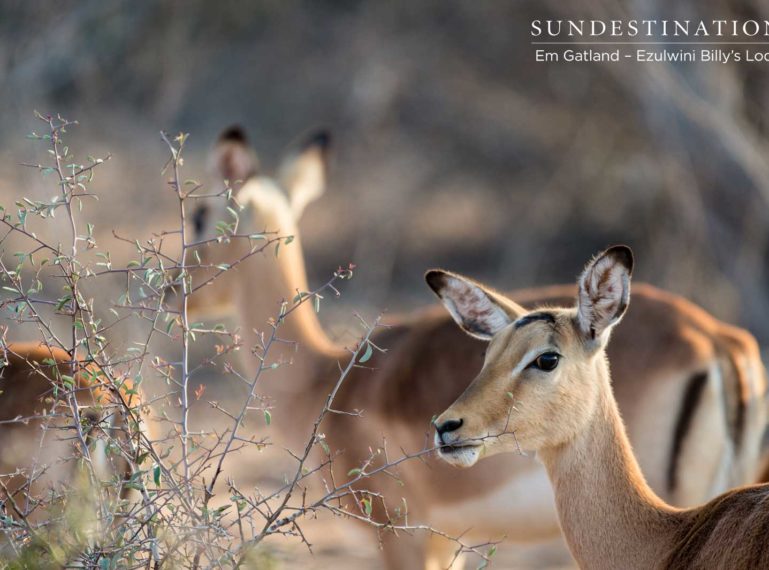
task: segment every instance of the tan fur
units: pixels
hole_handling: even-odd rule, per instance
[[[571,552],[582,568],[594,569],[705,568],[769,568],[769,544],[766,540],[769,523],[769,486],[753,486],[731,491],[702,506],[686,510],[675,508],[662,501],[648,485],[634,456],[612,390],[605,349],[609,330],[622,315],[617,275],[629,273],[610,251],[590,264],[580,282],[586,283],[595,269],[604,275],[589,288],[599,296],[580,294],[577,309],[547,309],[554,322],[538,321],[516,327],[530,312],[519,307],[508,308],[508,325],[494,336],[481,372],[457,401],[436,419],[436,427],[461,420],[460,427],[436,436],[441,444],[453,446],[478,444],[481,449],[472,448],[474,457],[460,454],[462,447],[444,447],[443,458],[459,465],[471,465],[479,457],[523,449],[536,452],[545,467],[554,490],[560,523]],[[543,351],[561,354],[557,368],[549,372],[531,366],[521,367],[522,355],[539,354]],[[616,330],[618,337],[627,322]]]
[[[130,378],[122,385],[119,396],[83,373],[73,373],[70,357],[66,351],[38,343],[9,343],[2,352],[7,364],[0,369],[0,421],[7,422],[16,418],[31,418],[51,411],[54,384],[61,386],[61,375],[74,376],[76,397],[81,414],[83,429],[92,452],[92,459],[97,472],[104,467],[109,468],[102,474],[108,479],[116,473],[126,480],[132,474],[127,461],[115,456],[109,458],[100,456],[90,444],[100,437],[98,430],[108,428],[110,437],[119,441],[127,436],[128,432],[122,403],[118,399],[132,407],[140,405],[140,394],[128,393],[136,388]],[[4,476],[20,471],[18,476],[2,478],[14,500],[24,508],[27,497],[36,497],[51,481],[72,485],[77,474],[76,461],[68,461],[75,456],[71,432],[50,431],[44,435],[42,425],[62,426],[71,424],[71,420],[52,420],[32,419],[28,421],[0,424],[0,474]],[[46,466],[45,475],[33,484],[32,492],[24,488],[29,471],[34,465],[37,471]],[[122,498],[127,498],[132,492],[126,488]],[[8,515],[14,515],[12,509],[7,507]]]
[[[753,481],[752,440],[763,430],[764,418],[748,414],[743,437],[745,441],[735,457],[719,451],[730,436],[726,425],[711,425],[725,406],[722,393],[703,402],[692,430],[706,430],[716,452],[703,455],[687,452],[701,436],[695,431],[685,434],[678,486],[670,491],[666,485],[674,428],[687,382],[696,373],[721,368],[724,357],[754,361],[754,371],[727,384],[743,407],[751,410],[764,390],[763,370],[755,352],[755,341],[745,332],[737,344],[723,337],[731,329],[684,299],[648,285],[636,285],[633,303],[609,350],[614,364],[616,394],[642,467],[657,492],[677,505],[692,505],[732,486]],[[481,367],[487,343],[464,335],[438,305],[402,318],[389,319],[392,328],[379,332],[374,341],[389,352],[384,355],[375,352],[368,369],[355,369],[336,398],[335,409],[365,411],[362,418],[337,415],[329,416],[323,428],[333,449],[344,450],[334,469],[339,481],[386,437],[390,456],[431,446],[430,420],[455,401]],[[469,536],[527,541],[551,538],[560,532],[545,471],[529,457],[505,455],[490,458],[470,471],[459,471],[432,457],[405,463],[397,469],[404,485],[390,477],[375,478],[364,485],[387,494],[392,508],[405,496],[412,523],[426,523],[457,534],[470,530]],[[240,266],[215,287],[236,306],[244,331],[265,330],[267,319],[277,313],[279,300],[293,298],[297,289],[308,290],[299,234],[286,192],[270,179],[259,177],[248,180],[237,200],[247,207],[241,217],[253,231],[275,230],[295,236],[295,242],[281,248],[277,259],[271,249]],[[272,434],[287,436],[291,445],[300,446],[339,373],[338,362],[346,362],[349,355],[327,338],[310,303],[304,305],[281,326],[280,337],[297,342],[297,347],[281,345],[273,354],[293,363],[265,374],[261,388],[274,402]],[[384,555],[389,568],[414,568],[423,566],[428,542],[420,536],[385,542]],[[572,301],[577,291],[573,285],[514,292],[511,296],[523,305],[558,305]],[[237,243],[209,247],[200,252],[205,263],[230,262],[244,252]],[[513,497],[526,508],[498,507],[497,497]],[[711,474],[723,468],[728,477],[715,484]],[[206,309],[205,291],[196,307]],[[248,369],[254,370],[255,361],[247,361]],[[732,374],[729,367],[721,375]]]

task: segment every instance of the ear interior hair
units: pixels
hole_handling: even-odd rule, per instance
[[[425,278],[428,284],[439,297],[455,321],[463,330],[473,337],[488,341],[498,332],[513,322],[518,315],[525,311],[505,297],[463,276],[440,270],[431,270],[426,273]]]
[[[620,321],[626,310],[629,302],[630,282],[633,266],[632,251],[626,246],[614,246],[597,256],[588,263],[578,281],[577,318],[580,330],[587,340],[593,341],[603,338],[604,334]]]

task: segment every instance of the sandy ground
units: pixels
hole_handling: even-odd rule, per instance
[[[375,570],[384,568],[375,541],[363,529],[348,523],[341,522],[331,523],[319,520],[307,522],[303,528],[313,546],[312,552],[298,542],[292,545],[282,540],[280,545],[270,547],[278,568],[303,568],[317,570],[331,568],[348,570],[364,568]],[[507,544],[500,544],[488,568],[527,570],[541,569],[554,570],[571,570],[576,568],[559,540],[558,542],[527,546]],[[468,558],[465,566],[467,570],[477,568],[481,560],[477,558]]]

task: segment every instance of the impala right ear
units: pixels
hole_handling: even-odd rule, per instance
[[[328,162],[331,146],[331,135],[326,129],[319,129],[309,134],[297,150],[285,158],[279,170],[279,181],[288,194],[294,218],[298,221],[309,204],[316,200],[324,194],[326,187],[328,168]]]
[[[257,156],[250,144],[243,128],[238,125],[233,125],[224,130],[219,136],[212,152],[211,162],[213,167],[219,176],[234,186],[238,182],[244,182],[256,174],[259,165]]]
[[[452,273],[441,270],[430,270],[425,275],[426,282],[438,296],[459,326],[470,335],[479,339],[489,341],[494,335],[517,319],[525,310],[514,302],[468,278]]]
[[[586,341],[601,344],[607,342],[610,329],[620,321],[628,306],[630,294],[630,282],[634,263],[631,249],[623,244],[610,248],[596,256],[589,262],[578,281],[577,322],[579,329]]]

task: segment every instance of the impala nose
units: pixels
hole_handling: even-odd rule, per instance
[[[442,444],[451,444],[456,438],[451,437],[450,433],[459,429],[463,424],[463,419],[450,419],[438,424],[436,422],[435,427],[438,438]]]

